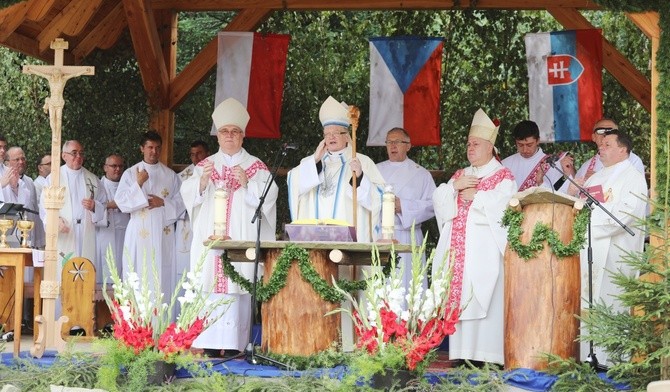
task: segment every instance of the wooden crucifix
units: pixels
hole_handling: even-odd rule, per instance
[[[30,351],[33,356],[41,358],[47,346],[61,351],[66,347],[61,335],[62,323],[67,322],[67,317],[61,316],[57,322],[55,318],[56,301],[60,292],[60,281],[57,248],[59,211],[64,204],[65,188],[60,186],[60,165],[56,164],[51,166],[50,181],[50,186],[43,189],[45,207],[47,211],[46,226],[46,237],[44,279],[40,288],[40,294],[43,300],[42,315],[36,316],[36,321],[39,326],[39,335]],[[62,116],[64,104],[63,92],[66,83],[69,79],[83,75],[94,75],[94,66],[63,66],[64,50],[68,50],[68,42],[58,37],[52,42],[50,47],[54,50],[54,65],[27,65],[23,67],[23,73],[37,75],[48,80],[51,95],[45,101],[44,109],[49,115],[50,126],[52,130],[51,156],[55,159],[61,155],[61,136]]]

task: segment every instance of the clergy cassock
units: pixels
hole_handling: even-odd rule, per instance
[[[447,184],[441,184],[434,193],[433,200],[440,236],[435,253],[434,263],[453,261],[453,277],[450,303],[463,308],[456,331],[449,339],[449,359],[466,359],[499,363],[504,363],[503,343],[504,339],[504,293],[503,256],[507,240],[507,232],[501,225],[501,220],[508,202],[518,188],[510,171],[493,158],[486,165],[476,168],[471,166],[456,172]],[[460,199],[458,191],[454,189],[453,182],[463,175],[473,175],[480,179],[474,199],[470,202]]]
[[[545,160],[548,156],[540,147],[535,154],[529,158],[525,158],[518,153],[510,156],[502,160],[502,165],[508,168],[512,173],[516,182],[518,191],[522,191],[531,187],[536,186],[535,178],[540,169],[545,171],[543,179],[542,187],[552,189],[554,185],[562,176],[556,169],[551,167]],[[566,183],[562,182],[559,189],[565,184],[564,190],[568,188]],[[558,168],[561,163],[557,162]]]
[[[261,161],[242,149],[237,153],[231,156],[220,151],[200,162],[194,169],[193,174],[182,184],[181,191],[193,229],[193,240],[191,246],[191,269],[194,269],[205,251],[204,241],[214,234],[214,194],[218,186],[229,190],[227,224],[227,234],[234,240],[256,240],[256,224],[251,224],[251,220],[259,203],[259,198],[270,175],[267,166]],[[211,299],[227,296],[235,300],[222,318],[205,330],[195,341],[193,346],[199,348],[243,350],[248,342],[251,317],[251,295],[224,275],[220,259],[221,250],[212,250],[207,253],[202,275],[202,283],[205,290],[212,288]],[[273,182],[263,205],[261,224],[261,240],[274,240],[276,224],[276,201],[279,189]],[[203,170],[203,165],[209,161],[214,161],[214,171],[207,186],[201,196],[198,189]],[[252,280],[254,264],[247,262],[234,263],[235,270],[247,279]],[[245,172],[248,179],[247,188],[243,187],[232,175],[234,166],[240,166]],[[262,270],[258,270],[258,276],[262,276]]]
[[[621,261],[626,252],[638,252],[643,250],[645,234],[637,228],[636,220],[645,218],[647,190],[645,177],[628,159],[616,164],[602,169],[591,176],[584,185],[585,188],[600,185],[605,199],[601,205],[634,231],[635,237],[629,234],[600,208],[593,208],[591,216],[592,250],[593,260],[593,302],[602,302],[613,307],[615,311],[628,312],[615,297],[623,291],[611,281],[611,273],[620,270],[631,277],[638,272],[632,270],[630,266]],[[588,256],[586,246],[580,253],[582,302],[582,308],[588,308]],[[601,364],[607,362],[607,353],[597,346],[594,347],[597,358]],[[581,341],[580,346],[582,360],[589,352],[589,341]]]
[[[387,185],[391,185],[396,198],[400,200],[401,212],[395,214],[395,239],[402,244],[412,244],[411,232],[414,227],[414,241],[419,247],[423,241],[423,234],[421,228],[421,223],[435,216],[433,206],[432,197],[436,187],[430,172],[408,158],[401,162],[394,162],[389,160],[376,164]],[[407,252],[399,254],[404,263],[404,269],[403,284],[408,288],[412,273],[412,254]],[[425,264],[425,253],[421,259]],[[428,282],[424,281],[424,287]]]
[[[110,282],[110,274],[106,259],[108,248],[111,244],[114,259],[117,270],[122,275],[122,260],[126,227],[130,218],[130,214],[122,212],[118,207],[113,209],[106,209],[106,215],[105,220],[106,224],[96,227],[97,255],[96,266],[96,283],[103,283],[103,276]],[[107,195],[108,200],[115,200],[115,196],[120,182],[115,182],[110,180],[103,176],[100,180]]]
[[[132,269],[141,276],[146,268],[150,286],[153,282],[152,264],[156,266],[161,286],[161,291],[164,295],[163,301],[167,302],[176,285],[175,239],[174,224],[177,218],[184,210],[184,205],[179,191],[180,181],[176,173],[162,163],[150,164],[142,161],[129,168],[123,173],[116,194],[116,203],[121,211],[131,215],[126,229],[122,262],[122,269],[125,277]],[[164,199],[164,207],[148,209],[148,201],[149,195],[155,195]],[[140,187],[137,182],[137,176],[138,170],[146,170],[149,176],[148,180]],[[157,289],[149,287],[152,291]]]

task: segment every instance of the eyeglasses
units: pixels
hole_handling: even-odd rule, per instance
[[[237,129],[227,130],[229,129],[223,129],[218,131],[218,133],[226,136],[235,136],[239,135],[243,133],[241,130]]]
[[[26,158],[24,157],[19,157],[17,158],[9,159],[9,161],[14,162],[19,162],[26,161]]]
[[[121,169],[125,166],[124,165],[116,164],[112,164],[110,165],[106,164],[104,165],[113,169]]]
[[[389,145],[394,145],[405,144],[409,144],[411,143],[407,141],[397,140],[388,140],[384,142],[386,143],[384,144]]]
[[[0,149],[3,150],[7,150],[8,146],[7,144],[3,144],[5,145],[0,145]]]
[[[48,163],[41,163],[37,165],[39,166],[51,166],[51,162],[46,162]]]
[[[70,152],[64,151],[63,153],[70,155],[74,157],[84,157],[85,155],[83,151],[79,151],[75,150]]]
[[[348,132],[346,131],[342,131],[338,132],[334,132],[326,133],[323,134],[324,138],[332,137],[337,136],[348,134]]]
[[[600,135],[604,135],[608,132],[618,130],[617,128],[604,127],[602,128],[595,128],[593,132]]]

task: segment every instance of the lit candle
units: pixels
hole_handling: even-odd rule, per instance
[[[214,201],[214,236],[219,237],[223,237],[227,235],[226,229],[227,223],[227,215],[228,197],[228,193],[226,189],[222,188],[218,188],[215,190]]]
[[[395,196],[392,191],[391,185],[387,186],[383,195],[382,202],[382,240],[392,240],[394,237],[395,209]]]

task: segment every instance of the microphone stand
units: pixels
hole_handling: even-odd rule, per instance
[[[251,324],[249,330],[249,339],[244,351],[239,354],[221,361],[215,364],[222,363],[244,356],[247,363],[254,365],[259,364],[260,360],[264,361],[273,365],[287,370],[289,366],[285,364],[263,355],[256,353],[253,341],[253,321],[255,320],[258,271],[261,255],[261,233],[262,211],[263,206],[268,193],[275,179],[277,171],[287,154],[287,150],[286,145],[278,151],[273,164],[273,169],[264,186],[264,190],[259,198],[259,203],[257,208],[251,221],[252,224],[256,223],[255,257],[251,296]]]
[[[594,204],[610,217],[627,232],[632,236],[636,236],[633,230],[623,223],[606,208],[584,188],[576,182],[556,165],[556,161],[549,161],[550,166],[559,172],[566,179],[576,187],[579,195],[584,195],[587,199],[586,205],[592,212],[594,209]],[[593,308],[593,255],[591,230],[592,232],[591,217],[589,215],[588,224],[587,258],[588,272],[588,308],[591,312]],[[604,365],[600,365],[594,351],[594,347],[593,340],[589,340],[589,353],[585,362],[589,363],[593,370],[604,370],[608,369]]]

